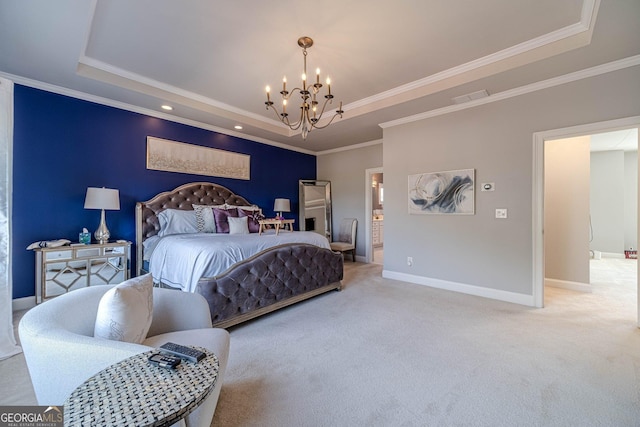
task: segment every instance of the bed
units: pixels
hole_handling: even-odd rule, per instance
[[[331,251],[326,237],[312,232],[287,232],[270,230],[262,233],[235,234],[234,229],[239,224],[257,225],[259,209],[244,198],[217,184],[204,182],[184,184],[172,191],[162,192],[149,200],[136,203],[136,274],[151,273],[158,285],[202,294],[209,303],[213,326],[228,327],[331,290],[340,290],[343,276],[343,255]],[[188,217],[191,222],[194,216],[194,204],[197,211],[212,212],[205,207],[215,206],[215,215],[226,209],[248,217],[245,222],[228,219],[232,233],[218,232],[193,232],[192,225],[184,226],[182,222],[172,223],[169,218]],[[206,219],[197,225],[207,231]],[[172,229],[172,224],[181,224]],[[167,235],[169,229],[175,230]]]

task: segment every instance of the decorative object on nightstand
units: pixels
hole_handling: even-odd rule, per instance
[[[84,229],[79,233],[79,243],[84,244],[90,244],[91,242],[91,236],[87,229],[86,228],[82,228]]]
[[[97,241],[102,244],[107,242],[110,237],[110,233],[106,225],[105,216],[105,210],[120,210],[119,191],[115,189],[89,187],[87,189],[84,207],[86,209],[101,209],[101,221],[99,226],[94,235]]]
[[[279,220],[285,219],[282,215],[283,212],[290,212],[290,201],[289,199],[281,198],[276,198],[274,204],[274,211],[279,213],[277,214],[279,215],[275,218]]]

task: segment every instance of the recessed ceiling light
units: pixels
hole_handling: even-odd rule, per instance
[[[234,128],[238,130],[242,130],[244,128],[240,125],[235,125]]]
[[[173,109],[173,107],[169,105],[162,105],[161,108],[168,111],[172,111]]]

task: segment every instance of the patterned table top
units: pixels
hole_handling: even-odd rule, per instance
[[[148,363],[147,357],[160,351],[152,350],[132,356],[108,367],[87,380],[74,391],[64,403],[64,426],[163,426],[170,425],[183,418],[196,408],[211,392],[215,385],[219,368],[219,362],[217,356],[204,348],[196,347],[208,356],[196,364],[184,361],[175,369],[167,369]]]

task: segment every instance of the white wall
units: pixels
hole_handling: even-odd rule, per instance
[[[624,208],[625,202],[624,168],[625,162],[623,151],[609,151],[595,152],[591,154],[591,217],[593,233],[593,238],[590,246],[592,250],[603,252],[623,254],[625,244],[625,212]]]
[[[317,156],[317,180],[331,180],[332,192],[332,203],[333,233],[335,238],[339,229],[339,224],[342,218],[357,218],[356,255],[365,257],[365,202],[366,192],[370,192],[371,184],[365,185],[365,169],[382,167],[382,144],[375,144],[361,148],[341,151]],[[385,200],[388,193],[385,186]]]
[[[385,181],[385,276],[513,301],[532,301],[533,291],[533,134],[537,132],[640,115],[640,67],[636,66],[503,100],[384,129],[383,149]],[[471,216],[429,215],[409,215],[407,205],[407,176],[411,174],[466,168],[476,168],[476,183],[495,182],[495,192],[476,192],[476,214]],[[508,219],[495,219],[495,208],[508,208]],[[413,256],[413,266],[407,266],[407,256]]]
[[[625,152],[624,159],[624,250],[637,250],[638,245],[637,242],[638,230],[637,232],[638,214],[637,206],[638,204],[638,151],[632,151],[630,152]]]
[[[545,142],[544,149],[544,227],[545,278],[553,282],[568,282],[590,286],[589,263],[590,157],[590,136],[579,137]]]

